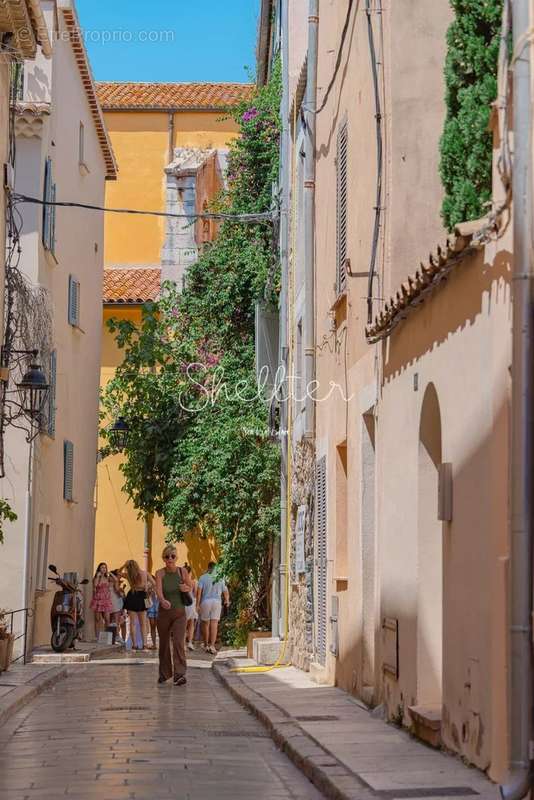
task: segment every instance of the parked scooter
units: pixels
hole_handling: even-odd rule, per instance
[[[48,568],[56,576],[47,578],[61,588],[54,595],[51,611],[51,625],[52,629],[51,646],[55,652],[65,652],[69,647],[74,648],[74,644],[84,623],[83,614],[83,596],[79,587],[88,583],[87,578],[78,583],[76,573],[70,573],[68,577],[73,577],[73,580],[68,580],[66,575],[61,578],[55,565],[50,564]]]

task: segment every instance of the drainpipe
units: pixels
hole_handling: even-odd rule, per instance
[[[305,411],[305,437],[312,440],[314,433],[314,401],[312,395],[315,377],[315,225],[315,159],[317,66],[318,46],[319,0],[309,0],[308,30],[307,77],[305,101],[305,136],[304,197],[304,217],[305,239],[304,249],[305,267],[305,304],[304,327],[304,349],[306,388]]]
[[[272,631],[274,637],[287,635],[281,622],[286,602],[286,574],[287,570],[286,555],[287,546],[288,484],[288,383],[287,379],[288,349],[289,344],[288,327],[293,322],[288,320],[289,251],[290,160],[289,99],[289,0],[281,0],[281,23],[282,91],[281,110],[282,131],[281,135],[280,160],[281,165],[280,174],[281,198],[280,235],[281,280],[279,337],[280,343],[279,363],[283,376],[280,388],[280,426],[281,472],[280,494],[281,500],[280,529],[280,541],[276,543],[273,564],[273,575],[277,576],[273,586]]]
[[[514,155],[513,174],[513,235],[514,239],[513,310],[512,401],[511,543],[511,662],[510,729],[510,772],[506,784],[500,787],[503,800],[521,800],[531,789],[531,748],[533,736],[532,691],[533,670],[532,659],[532,555],[534,481],[534,311],[532,255],[533,251],[531,141],[532,131],[529,30],[530,26],[529,0],[513,0],[512,21],[514,49],[516,53],[513,80],[514,93],[513,102]]]
[[[30,561],[31,557],[31,538],[33,509],[32,496],[33,474],[33,440],[29,444],[27,478],[27,484],[25,498],[24,537],[23,587],[22,609],[28,609],[31,600],[30,583],[32,575],[31,565]],[[28,632],[23,641],[23,647],[24,663],[26,663],[27,655],[29,651],[28,642]],[[27,611],[24,611],[25,620],[27,620]]]
[[[174,111],[169,111],[168,122],[168,164],[172,163],[174,159],[174,140],[175,126]]]

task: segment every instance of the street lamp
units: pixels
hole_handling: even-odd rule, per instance
[[[36,363],[31,363],[22,378],[20,382],[16,384],[19,395],[22,413],[33,423],[38,419],[43,410],[48,397],[49,385],[46,377],[40,365]]]
[[[121,451],[125,449],[128,442],[130,427],[121,415],[116,420],[110,428],[108,433],[108,437],[111,445],[115,450]]]

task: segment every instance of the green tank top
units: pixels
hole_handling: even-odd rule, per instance
[[[183,604],[181,594],[179,587],[181,580],[180,572],[178,571],[175,573],[171,573],[165,572],[163,576],[162,585],[164,598],[169,601],[172,609],[182,608]]]

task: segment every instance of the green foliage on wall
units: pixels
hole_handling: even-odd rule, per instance
[[[486,213],[492,192],[491,182],[492,170],[492,135],[488,129],[491,106],[497,95],[497,65],[503,0],[450,0],[456,16],[447,33],[447,54],[445,70],[447,115],[441,142],[440,173],[445,192],[441,214],[449,231],[459,222],[475,219]]]
[[[17,520],[17,514],[13,510],[7,500],[0,498],[0,544],[3,544],[4,540],[4,524],[6,521],[13,522]]]
[[[244,224],[227,221],[222,225],[217,240],[206,247],[195,264],[189,267],[181,294],[172,284],[164,287],[159,303],[145,304],[140,328],[125,320],[109,321],[125,357],[103,395],[103,417],[108,420],[122,414],[131,430],[123,464],[124,488],[141,514],[156,513],[162,515],[175,541],[191,530],[201,536],[214,535],[220,552],[220,570],[229,583],[233,606],[226,624],[227,640],[241,643],[251,627],[269,625],[272,548],[279,526],[279,447],[268,437],[268,409],[256,386],[254,355],[254,313],[256,300],[263,298],[268,285],[274,301],[278,282],[278,260],[273,248],[273,231],[271,223]],[[277,67],[268,86],[258,89],[255,98],[234,111],[242,136],[231,145],[228,162],[228,187],[215,205],[228,213],[253,213],[268,211],[272,203],[272,186],[278,175],[280,71]]]

